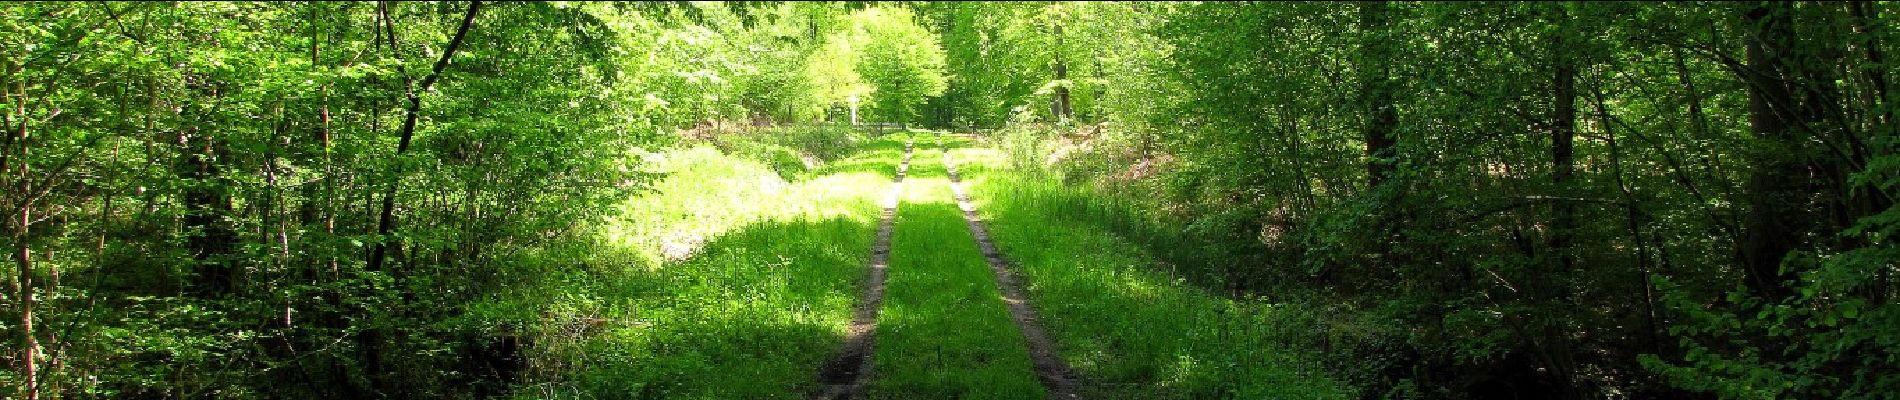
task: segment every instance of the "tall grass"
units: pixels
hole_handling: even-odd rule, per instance
[[[665,174],[649,193],[625,200],[620,217],[602,222],[602,246],[587,268],[567,269],[484,304],[471,312],[508,315],[521,326],[527,383],[517,389],[517,398],[798,399],[815,385],[816,369],[840,344],[858,294],[879,209],[878,202],[901,155],[901,138],[893,137],[869,143],[852,155],[808,171],[789,181],[765,162],[723,152],[704,144],[682,146],[647,156],[653,172]]]
[[[1328,377],[1308,345],[1321,336],[1313,309],[1293,304],[1277,304],[1254,298],[1238,298],[1194,284],[1161,266],[1150,247],[1102,228],[1121,225],[1121,231],[1152,232],[1162,228],[1131,226],[1147,219],[1124,214],[1132,209],[1103,200],[1086,187],[1069,186],[1039,174],[1004,168],[1006,154],[986,147],[952,150],[997,241],[1025,276],[1034,304],[1056,338],[1065,359],[1086,376],[1098,398],[1145,399],[1255,398],[1332,399],[1353,397],[1352,389]]]

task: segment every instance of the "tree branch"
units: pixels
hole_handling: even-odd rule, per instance
[[[464,41],[480,6],[480,1],[472,1],[466,12],[464,18],[443,54],[434,65],[430,75],[423,79],[420,90],[425,91],[429,90],[435,82],[439,79],[440,75]]]
[[[473,1],[469,6],[461,23],[446,50],[434,65],[430,74],[423,81],[419,88],[412,89],[408,96],[409,104],[401,132],[396,156],[400,157],[407,152],[410,146],[421,108],[421,92],[429,90],[439,79],[441,74],[464,41],[480,7],[480,1]],[[386,192],[379,217],[377,231],[378,236],[388,236],[393,228],[393,212],[402,174],[401,166],[399,162]],[[380,271],[386,257],[387,239],[383,238],[373,248],[367,265],[369,271]]]

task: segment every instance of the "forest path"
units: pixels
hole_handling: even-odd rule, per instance
[[[875,341],[875,331],[879,310],[883,301],[896,211],[901,199],[903,183],[913,156],[913,140],[906,140],[902,159],[897,167],[892,185],[884,199],[876,236],[873,243],[864,292],[856,308],[853,319],[848,329],[843,350],[821,369],[819,380],[821,390],[812,397],[819,399],[835,399],[852,398],[862,393],[873,364],[871,354]]]
[[[907,144],[874,241],[867,282],[842,348],[820,371],[819,384],[811,399],[914,398],[1075,399],[1076,374],[1063,362],[1028,301],[1018,278],[994,243],[956,175],[951,150],[971,143],[966,138],[935,134],[935,146]],[[942,162],[910,164],[912,157],[938,156]]]
[[[991,270],[1014,322],[1028,346],[1037,377],[1051,398],[1062,399],[1077,398],[1076,388],[1079,377],[1061,357],[1030,303],[1020,282],[1004,255],[990,238],[989,231],[970,199],[958,174],[955,161],[939,135],[938,142],[954,196],[971,233]]]

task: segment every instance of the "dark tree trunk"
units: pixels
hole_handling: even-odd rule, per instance
[[[1762,146],[1751,153],[1752,174],[1745,185],[1748,208],[1740,251],[1747,286],[1755,295],[1778,301],[1793,294],[1786,282],[1793,276],[1781,270],[1781,262],[1811,228],[1806,199],[1813,194],[1806,182],[1812,179],[1801,155],[1801,143],[1796,131],[1800,122],[1796,116],[1803,109],[1794,100],[1796,74],[1791,73],[1790,53],[1796,50],[1796,40],[1792,24],[1792,6],[1781,2],[1767,2],[1749,9],[1744,15],[1749,31],[1745,38],[1747,64],[1742,77],[1747,84],[1751,131]]]
[[[1870,110],[1881,110],[1869,119],[1870,148],[1866,152],[1867,159],[1890,154],[1894,151],[1892,136],[1896,134],[1897,113],[1895,101],[1889,89],[1887,70],[1892,67],[1885,62],[1880,38],[1891,31],[1875,31],[1887,25],[1881,24],[1879,10],[1872,2],[1862,0],[1850,3],[1850,13],[1854,20],[1854,31],[1865,41],[1857,43],[1863,50],[1863,60],[1862,75],[1869,87],[1865,92],[1869,99],[1862,105]],[[1861,187],[1851,189],[1860,200],[1857,215],[1870,215],[1884,211],[1893,205],[1893,196],[1885,193],[1875,184],[1870,183]],[[1892,269],[1882,269],[1872,285],[1868,285],[1869,296],[1876,299],[1891,299],[1890,289],[1892,280]]]
[[[1576,130],[1576,88],[1577,62],[1571,37],[1575,24],[1561,5],[1553,5],[1558,30],[1552,37],[1550,51],[1552,66],[1552,105],[1549,131],[1551,138],[1552,178],[1554,190],[1559,193],[1573,192],[1574,159],[1573,147]],[[1572,243],[1577,224],[1576,220],[1577,206],[1575,202],[1561,201],[1555,203],[1550,240],[1551,255],[1555,258],[1553,268],[1542,280],[1547,286],[1539,296],[1556,309],[1564,309],[1575,303],[1573,283],[1575,274]],[[1563,399],[1579,399],[1583,397],[1579,390],[1570,331],[1548,321],[1541,326],[1544,337],[1537,342],[1546,348],[1542,353],[1557,391],[1552,397]],[[1556,317],[1561,320],[1573,317]]]
[[[1868,94],[1871,98],[1865,106],[1872,110],[1881,110],[1872,118],[1874,135],[1880,137],[1893,134],[1896,110],[1887,105],[1893,104],[1888,87],[1887,68],[1878,38],[1887,32],[1873,32],[1880,25],[1878,9],[1867,1],[1856,1],[1850,4],[1850,11],[1855,21],[1855,32],[1865,38],[1865,42],[1857,44],[1863,49],[1864,65],[1861,69],[1869,87]]]
[[[184,231],[186,246],[196,264],[196,292],[205,296],[221,296],[229,294],[234,290],[236,278],[231,256],[235,250],[237,235],[227,219],[231,212],[231,200],[228,189],[220,177],[224,156],[222,146],[214,135],[206,133],[199,127],[192,127],[180,133],[177,139],[183,161],[178,165],[180,177],[188,182],[182,197],[185,206]],[[217,91],[213,89],[208,92],[211,97],[217,97]]]
[[[1550,120],[1551,151],[1553,166],[1552,181],[1556,191],[1570,192],[1575,168],[1573,152],[1576,127],[1576,93],[1575,82],[1577,71],[1576,61],[1570,54],[1575,51],[1570,46],[1570,29],[1574,26],[1559,5],[1556,9],[1559,28],[1552,41],[1550,51],[1553,64],[1552,96],[1553,105]],[[1550,244],[1557,259],[1559,272],[1567,274],[1573,269],[1574,258],[1570,251],[1576,225],[1575,215],[1577,210],[1575,202],[1557,202]]]
[[[421,96],[432,88],[463,43],[481,6],[480,1],[470,3],[461,22],[441,56],[434,64],[429,74],[418,84],[407,86],[407,97],[408,105],[400,132],[396,156],[400,157],[408,152],[422,107]],[[388,250],[394,240],[390,236],[394,228],[394,211],[403,171],[398,167],[394,172],[384,194],[375,231],[382,238],[372,246],[366,267],[369,272],[382,272]],[[381,328],[372,325],[364,330],[358,337],[365,372],[368,376],[373,391],[387,395],[395,391],[381,357],[386,336]],[[383,12],[384,29],[392,49],[396,49],[393,21],[389,19],[389,5],[385,2]],[[400,275],[391,274],[396,278],[398,290],[403,290]],[[409,293],[404,292],[402,297],[407,298]]]
[[[448,44],[445,51],[432,68],[431,72],[417,85],[409,88],[407,99],[409,103],[403,125],[400,130],[397,157],[406,154],[410,146],[421,109],[421,95],[432,88],[463,42],[480,7],[481,2],[477,1],[470,4],[460,25]],[[386,257],[387,242],[394,225],[393,217],[395,205],[395,197],[399,188],[402,171],[398,170],[393,180],[389,184],[382,203],[377,226],[377,235],[386,237],[373,247],[367,268],[371,271],[380,271]]]
[[[1365,151],[1368,158],[1368,187],[1375,189],[1383,184],[1392,174],[1395,168],[1396,144],[1395,131],[1398,121],[1390,81],[1390,68],[1393,45],[1389,29],[1388,3],[1384,1],[1359,2],[1359,19],[1362,41],[1359,51],[1359,69],[1365,117],[1364,131]]]

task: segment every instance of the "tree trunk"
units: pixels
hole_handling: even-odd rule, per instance
[[[178,165],[180,177],[189,182],[181,196],[186,210],[183,218],[187,249],[193,257],[197,279],[196,293],[209,297],[223,296],[232,292],[235,286],[235,272],[229,257],[235,250],[237,235],[226,219],[231,210],[231,201],[227,189],[219,176],[223,160],[222,148],[214,134],[205,133],[200,126],[208,119],[198,115],[188,115],[186,120],[193,120],[194,126],[180,131],[176,139],[183,161]],[[213,99],[220,95],[216,87],[203,87],[205,94]]]
[[[441,56],[433,66],[430,73],[417,85],[409,85],[407,95],[408,105],[396,153],[398,157],[408,153],[422,107],[421,96],[432,88],[463,42],[479,10],[481,2],[475,1],[470,3],[461,22]],[[382,272],[387,250],[393,239],[389,238],[394,226],[394,210],[403,172],[398,163],[382,200],[376,231],[381,240],[374,243],[365,268],[371,272]],[[373,390],[387,395],[392,386],[388,381],[381,356],[385,335],[379,327],[373,324],[362,332],[358,338],[365,371]],[[393,21],[384,16],[384,28],[389,34],[392,49],[396,49]],[[397,289],[402,290],[401,280],[397,279]]]
[[[39,398],[38,377],[38,355],[39,345],[34,325],[36,300],[33,281],[34,269],[31,258],[32,253],[28,239],[32,220],[32,209],[30,204],[21,204],[13,230],[18,269],[17,296],[21,302],[21,330],[23,341],[21,346],[23,363],[22,370],[25,387],[26,399],[34,400]],[[25,157],[21,157],[20,170],[20,194],[31,193],[31,188],[26,177],[27,172]],[[23,147],[26,134],[24,117],[16,141]]]
[[[0,170],[17,179],[17,190],[9,195],[6,204],[17,208],[17,213],[13,213],[6,224],[12,239],[18,271],[16,295],[20,300],[21,365],[24,399],[39,400],[39,345],[35,328],[35,308],[37,300],[34,291],[32,253],[29,240],[32,221],[32,187],[27,148],[28,128],[25,104],[26,83],[22,81],[0,90],[0,101],[9,101],[14,107],[6,111],[7,121],[18,126],[6,126],[12,130],[5,147],[0,147],[0,153],[6,156],[0,159]],[[8,79],[18,74],[21,67],[10,62],[0,66]],[[17,165],[4,164],[10,161],[17,161]],[[1,87],[9,82],[0,82]],[[14,171],[5,171],[11,167]]]
[[[1885,63],[1879,40],[1885,32],[1875,32],[1876,26],[1881,28],[1879,10],[1872,2],[1861,0],[1849,4],[1850,12],[1854,20],[1854,32],[1866,40],[1858,44],[1864,49],[1862,75],[1869,87],[1866,91],[1868,99],[1863,106],[1870,110],[1881,110],[1869,119],[1869,132],[1871,147],[1868,151],[1868,159],[1893,152],[1892,137],[1896,133],[1897,112],[1894,106],[1895,102],[1889,90],[1887,70],[1891,67]],[[1892,206],[1893,198],[1872,183],[1853,189],[1861,200],[1858,215],[1871,215],[1882,211]],[[1873,299],[1889,299],[1892,280],[1892,269],[1881,269],[1873,284],[1869,285],[1868,293]]]
[[[1864,49],[1863,55],[1865,63],[1861,69],[1869,87],[1868,94],[1872,97],[1866,106],[1869,110],[1881,110],[1872,118],[1874,135],[1880,137],[1893,134],[1896,110],[1888,105],[1894,104],[1888,89],[1887,66],[1877,41],[1882,33],[1872,32],[1879,23],[1878,9],[1865,0],[1850,3],[1850,11],[1855,21],[1855,33],[1867,38],[1866,42],[1858,44]]]
[[[1791,86],[1794,76],[1789,73],[1788,54],[1796,44],[1792,23],[1791,8],[1787,3],[1767,2],[1749,9],[1744,15],[1749,31],[1745,38],[1747,65],[1743,78],[1748,87],[1749,123],[1751,132],[1765,147],[1752,152],[1753,172],[1745,186],[1748,209],[1740,251],[1747,286],[1755,295],[1777,301],[1793,294],[1785,283],[1793,276],[1780,270],[1782,259],[1793,250],[1809,225],[1804,220],[1804,184],[1809,174],[1798,155],[1800,144],[1795,134],[1795,114],[1797,110]]]
[[[1393,47],[1389,28],[1388,4],[1384,1],[1369,1],[1359,3],[1358,11],[1362,40],[1359,52],[1360,93],[1363,99],[1365,118],[1364,131],[1365,153],[1369,159],[1367,163],[1369,188],[1375,189],[1389,179],[1395,169],[1396,143],[1394,132],[1398,121],[1390,81],[1390,59]]]
[[[1860,107],[1868,112],[1855,127],[1861,130],[1858,135],[1848,131],[1847,138],[1851,149],[1848,161],[1840,164],[1844,169],[1841,175],[1856,173],[1875,159],[1892,153],[1891,138],[1895,132],[1896,114],[1888,87],[1887,70],[1891,68],[1884,60],[1882,37],[1889,32],[1882,31],[1878,8],[1866,1],[1855,1],[1847,5],[1852,24],[1847,48],[1859,51],[1859,83],[1865,86],[1861,93]],[[1877,183],[1878,179],[1859,184],[1847,183],[1841,189],[1841,202],[1845,217],[1839,224],[1843,227],[1852,227],[1862,217],[1879,213],[1891,207],[1894,199],[1892,194],[1882,191]],[[1846,237],[1845,247],[1858,247],[1866,245],[1864,237]]]
[[[1551,150],[1553,166],[1552,179],[1554,189],[1559,193],[1571,191],[1572,179],[1575,170],[1573,152],[1576,127],[1576,94],[1575,82],[1577,71],[1576,61],[1570,54],[1576,50],[1571,48],[1569,36],[1574,26],[1562,6],[1556,6],[1558,30],[1552,41],[1550,51],[1553,63],[1552,112],[1550,119]],[[1575,202],[1557,202],[1549,244],[1557,261],[1558,272],[1566,275],[1572,272],[1574,258],[1571,252],[1571,243],[1576,227],[1575,215],[1577,210]]]
[[[1063,27],[1058,24],[1053,26],[1053,33],[1056,43],[1055,49],[1056,53],[1053,65],[1054,79],[1059,84],[1055,87],[1052,105],[1052,113],[1058,121],[1069,121],[1072,117],[1072,110],[1068,81],[1067,68],[1063,53]]]
[[[18,265],[18,296],[21,300],[21,331],[23,339],[22,348],[22,378],[25,384],[25,399],[34,400],[39,398],[38,378],[37,374],[39,345],[35,328],[34,310],[36,303],[32,277],[34,268],[31,259],[31,249],[27,240],[28,228],[31,221],[31,207],[23,207],[18,215],[18,219],[14,234],[17,248],[15,253]]]
[[[400,156],[406,154],[410,146],[421,109],[421,95],[430,90],[463,42],[479,9],[481,2],[471,2],[462,21],[443,54],[434,65],[430,74],[423,79],[419,85],[410,88],[407,98],[409,103],[402,128],[396,155]],[[395,207],[395,197],[399,188],[402,172],[399,167],[385,192],[377,227],[377,235],[386,237],[374,246],[368,261],[369,271],[380,271],[386,255],[388,236],[393,228],[393,211]]]
[[[1665,355],[1664,349],[1667,344],[1661,339],[1664,335],[1660,328],[1656,288],[1648,279],[1656,273],[1652,260],[1651,234],[1646,233],[1642,227],[1651,219],[1638,207],[1642,204],[1636,195],[1637,191],[1629,184],[1622,161],[1622,154],[1617,137],[1618,133],[1612,129],[1612,117],[1607,107],[1602,87],[1598,85],[1591,88],[1597,120],[1601,124],[1608,148],[1608,159],[1614,179],[1620,193],[1624,209],[1625,227],[1630,234],[1636,251],[1637,282],[1642,282],[1643,296],[1644,331],[1646,346],[1653,354]]]
[[[1106,82],[1109,82],[1102,61],[1102,49],[1098,47],[1092,50],[1093,75],[1096,82],[1092,83],[1093,87],[1091,102],[1091,121],[1098,123],[1103,123],[1107,121],[1105,99],[1107,92]],[[1145,159],[1147,150],[1144,146],[1142,153]]]
[[[1576,128],[1576,88],[1577,62],[1570,37],[1575,26],[1563,5],[1553,5],[1558,30],[1552,37],[1549,50],[1552,64],[1552,105],[1550,125],[1553,188],[1558,194],[1572,192],[1574,168],[1573,147]],[[1561,309],[1575,303],[1573,293],[1574,259],[1571,249],[1576,223],[1577,206],[1575,202],[1561,201],[1555,203],[1550,240],[1551,254],[1555,258],[1553,268],[1543,280],[1548,285],[1543,292],[1536,295],[1545,299],[1546,303]],[[1550,320],[1542,325],[1545,338],[1538,342],[1550,347],[1544,352],[1549,358],[1546,362],[1558,392],[1552,397],[1564,399],[1578,399],[1583,397],[1579,391],[1570,332]],[[1575,317],[1556,317],[1560,321]]]

